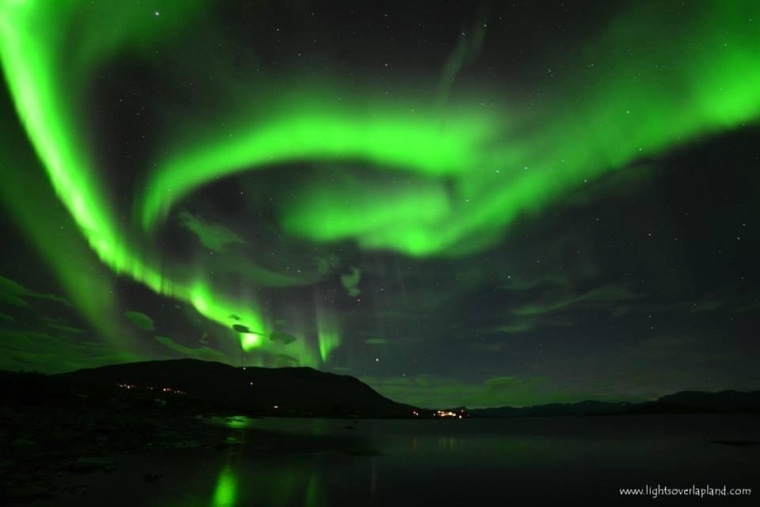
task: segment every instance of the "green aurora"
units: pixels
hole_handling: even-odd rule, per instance
[[[317,301],[313,312],[296,316],[295,337],[315,331],[317,341],[297,340],[287,345],[270,339],[277,326],[253,286],[232,293],[217,285],[212,275],[192,265],[168,266],[155,240],[181,202],[211,183],[250,171],[279,170],[287,163],[360,164],[398,175],[400,183],[390,188],[368,188],[350,180],[303,185],[278,202],[278,225],[286,236],[320,244],[353,241],[361,251],[387,251],[418,259],[460,258],[493,248],[521,216],[543,212],[612,170],[635,171],[638,162],[710,135],[741,128],[760,117],[760,29],[760,2],[695,2],[689,22],[677,22],[667,31],[661,27],[679,14],[665,5],[655,19],[644,7],[627,12],[576,54],[581,70],[552,82],[536,84],[549,99],[534,107],[510,100],[510,88],[460,89],[451,85],[457,72],[489,41],[482,31],[475,46],[457,49],[469,60],[450,63],[444,73],[445,100],[413,88],[389,98],[381,90],[353,89],[338,71],[304,79],[298,74],[242,80],[227,68],[216,68],[230,103],[196,118],[166,111],[165,128],[149,133],[155,140],[148,167],[134,168],[144,173],[129,216],[122,216],[112,203],[116,191],[100,166],[86,114],[97,78],[109,64],[127,56],[151,63],[157,49],[181,59],[183,42],[200,23],[208,23],[213,5],[200,1],[164,2],[159,13],[137,2],[94,3],[82,0],[0,0],[0,55],[4,75],[19,118],[52,187],[89,247],[112,274],[129,277],[153,291],[190,305],[203,317],[226,327],[244,351],[256,353],[258,365],[271,365],[284,350],[302,365],[322,367],[347,338],[341,331],[341,317]],[[49,260],[74,305],[105,338],[120,345],[136,339],[133,334],[116,332],[107,315],[109,287],[102,276],[84,282],[70,271],[65,260]],[[22,203],[9,201],[14,216],[42,251],[52,249],[41,233],[44,217],[28,217]],[[243,240],[184,214],[188,227],[215,233],[217,249]],[[182,67],[201,74],[214,62],[184,58]],[[231,494],[231,478],[222,478],[218,498]],[[235,333],[231,314],[253,332]],[[529,305],[513,311],[528,317],[534,310]],[[59,252],[67,260],[79,257],[73,253]],[[484,101],[499,104],[486,109]]]

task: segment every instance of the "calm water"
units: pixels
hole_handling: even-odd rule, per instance
[[[119,490],[119,505],[192,506],[269,506],[480,505],[528,505],[547,500],[552,504],[621,505],[760,505],[760,446],[717,445],[710,440],[760,440],[760,419],[753,417],[697,416],[636,416],[630,417],[489,419],[412,421],[358,420],[354,431],[345,428],[351,421],[308,419],[217,420],[212,423],[228,425],[232,438],[241,443],[223,451],[180,449],[161,456],[124,458],[118,470],[90,488],[88,499],[97,505],[98,495],[110,495]],[[265,455],[255,451],[265,445],[250,432],[251,427],[305,435],[349,436],[380,451],[381,455],[357,456],[329,452]],[[753,488],[754,497],[634,497],[621,497],[618,489],[648,486]],[[155,485],[139,481],[126,488],[124,482],[148,469],[164,475]]]

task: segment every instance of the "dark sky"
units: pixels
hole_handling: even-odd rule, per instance
[[[426,406],[522,405],[583,400],[640,400],[680,390],[760,389],[760,267],[759,141],[760,95],[760,5],[756,2],[492,2],[414,0],[401,2],[271,1],[41,1],[0,3],[0,59],[5,82],[0,100],[0,226],[4,239],[0,265],[0,368],[57,372],[123,361],[192,357],[248,366],[306,366],[357,377],[397,400]]]

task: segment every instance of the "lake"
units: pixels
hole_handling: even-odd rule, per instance
[[[621,505],[757,505],[760,490],[760,444],[760,418],[754,416],[680,415],[438,420],[352,420],[248,418],[212,419],[208,424],[229,428],[231,445],[224,449],[175,449],[147,456],[137,455],[121,456],[118,470],[93,478],[77,505],[117,505],[196,506],[342,507],[400,505],[529,505],[547,500],[550,504]],[[261,430],[294,436],[354,441],[357,454],[292,448],[285,452],[272,452],[271,441],[260,436]],[[621,496],[620,488],[648,488],[698,488],[689,496],[670,494]],[[725,485],[727,496],[694,496],[702,487],[723,490]],[[752,488],[754,496],[728,496],[734,488]],[[155,481],[141,480],[148,471],[161,477]],[[54,502],[38,505],[74,505]]]

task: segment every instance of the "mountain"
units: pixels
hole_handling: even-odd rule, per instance
[[[1,372],[0,387],[7,398],[12,392],[17,399],[31,389],[33,396],[51,402],[63,396],[112,402],[118,404],[155,403],[208,411],[237,412],[255,415],[308,415],[324,417],[413,417],[413,411],[421,409],[398,403],[384,397],[356,378],[319,371],[303,367],[279,368],[235,367],[220,363],[187,359],[118,364],[51,375]]]
[[[760,392],[721,391],[717,392],[685,391],[663,396],[656,400],[638,403],[586,401],[568,404],[552,404],[524,407],[505,407],[478,409],[459,407],[447,411],[423,409],[395,402],[381,395],[354,377],[323,372],[303,367],[277,368],[235,367],[220,363],[189,359],[181,359],[111,365],[53,375],[0,371],[0,403],[50,405],[71,403],[132,408],[162,406],[190,412],[295,416],[404,418],[461,415],[468,417],[500,417],[720,413],[743,413],[760,414]]]
[[[551,404],[517,408],[513,407],[505,407],[478,409],[469,409],[472,417],[514,417],[537,416],[564,416],[666,414],[705,414],[712,413],[735,414],[760,414],[760,391],[743,392],[730,390],[717,392],[685,391],[663,396],[653,401],[634,403],[623,402],[619,403],[590,401],[568,404]]]
[[[756,409],[760,408],[760,392],[744,392],[732,390],[728,390],[714,393],[695,391],[685,391],[661,397],[657,402],[676,404],[683,406],[702,407],[721,412],[743,411],[749,409]]]
[[[585,401],[581,402],[568,404],[561,404],[557,403],[524,407],[504,407],[477,409],[471,409],[470,411],[473,417],[522,417],[584,415],[592,415],[603,414],[622,413],[629,409],[634,405],[627,403],[613,403],[593,401]]]

